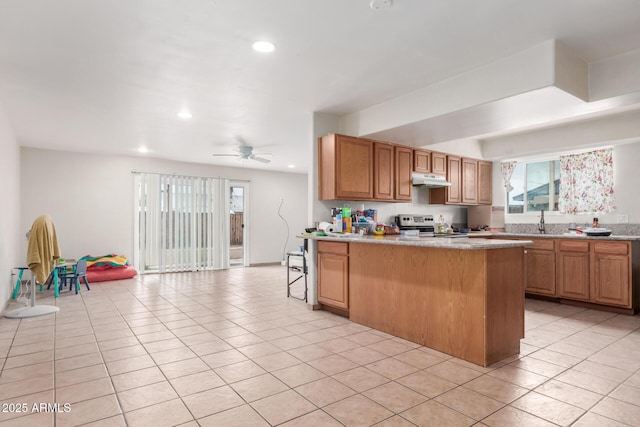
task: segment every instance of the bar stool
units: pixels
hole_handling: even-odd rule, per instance
[[[297,251],[287,252],[287,297],[292,297],[307,302],[308,286],[307,278],[308,270],[305,254],[307,251],[307,241],[305,238],[303,250],[302,252]],[[304,297],[297,297],[291,293],[291,286],[301,279],[304,279]],[[291,264],[292,257],[302,257],[302,266],[294,265]],[[298,273],[292,276],[292,272]]]

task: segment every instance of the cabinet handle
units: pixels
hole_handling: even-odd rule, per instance
[[[527,254],[529,252],[526,250],[524,250],[524,254]]]

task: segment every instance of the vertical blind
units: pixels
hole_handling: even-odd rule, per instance
[[[227,268],[229,264],[229,201],[227,196],[229,184],[227,179],[141,173],[136,173],[134,181],[135,189],[134,235],[136,239],[134,249],[134,263],[141,272],[163,272],[194,271],[206,269]]]

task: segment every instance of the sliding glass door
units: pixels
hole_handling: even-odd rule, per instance
[[[206,178],[171,175],[135,173],[135,187],[134,264],[141,273],[150,272],[171,272],[226,268],[229,266],[229,220],[230,204],[228,194],[229,185],[228,180],[220,178]]]

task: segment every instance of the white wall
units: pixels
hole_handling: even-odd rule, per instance
[[[3,185],[2,194],[2,212],[0,216],[0,311],[4,308],[5,304],[10,297],[15,280],[11,275],[13,267],[26,264],[26,250],[21,250],[21,240],[26,241],[23,230],[20,226],[20,150],[2,103],[0,102],[0,159],[0,181]]]
[[[246,180],[250,180],[248,206],[249,264],[280,262],[286,237],[286,227],[277,214],[280,198],[284,199],[281,213],[288,220],[290,236],[286,250],[294,250],[301,243],[292,236],[302,232],[307,222],[307,174],[270,172],[245,168],[231,168],[137,157],[104,155],[22,148],[20,182],[22,216],[19,229],[22,236],[39,214],[48,213],[54,219],[63,256],[77,258],[84,255],[103,255],[109,253],[123,254],[132,260],[134,239],[133,232],[134,213],[133,176],[131,171],[167,173]],[[26,240],[22,248],[26,251]]]

